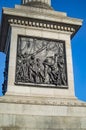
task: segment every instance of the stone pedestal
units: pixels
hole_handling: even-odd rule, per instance
[[[71,40],[80,28],[82,24],[82,20],[68,17],[66,13],[62,12],[57,12],[53,10],[50,6],[50,0],[40,0],[41,4],[38,9],[38,6],[39,0],[33,1],[32,2],[28,0],[23,0],[21,6],[16,5],[14,9],[4,8],[2,16],[3,17],[2,22],[0,42],[0,50],[7,54],[6,62],[6,66],[4,76],[5,78],[3,86],[3,92],[5,95],[4,97],[0,97],[0,130],[86,130],[86,104],[79,101],[75,98],[74,89],[73,69],[72,64],[71,44]],[[36,67],[37,67],[39,61],[41,61],[43,71],[48,73],[47,75],[52,77],[45,78],[46,75],[42,75],[41,71],[37,71]],[[33,80],[33,76],[31,72],[27,74],[29,68],[35,72],[35,76],[40,77],[39,75],[40,73],[41,77],[39,81],[34,77],[34,82]],[[34,57],[29,49],[31,46],[35,51],[35,47],[39,48],[33,53]],[[32,61],[32,67],[30,59],[33,61],[35,54],[37,54],[36,63]],[[45,53],[44,52],[38,55],[39,50],[44,50],[45,48]],[[47,52],[50,55],[45,56],[43,55]],[[51,62],[44,62],[49,60],[52,59],[52,65]],[[33,48],[32,44],[38,45],[34,47]],[[37,66],[33,67],[34,63]],[[48,67],[47,71],[44,70]],[[38,2],[38,3],[34,4],[34,2]],[[28,58],[32,55],[33,57]],[[40,46],[43,45],[43,48]],[[48,79],[48,82],[45,81]],[[31,68],[35,68],[35,70]]]
[[[81,102],[73,98],[74,99],[58,98],[51,98],[35,97],[17,96],[6,96],[0,98],[0,130],[86,130],[86,103]]]
[[[60,12],[56,12],[52,10],[47,11],[49,10],[39,8],[23,6],[17,6],[13,9],[4,8],[3,11],[3,19],[7,19],[7,24],[4,20],[3,23],[2,30],[1,45],[1,50],[5,52],[9,56],[7,66],[9,63],[7,89],[7,93],[5,94],[12,95],[23,95],[30,96],[57,97],[61,97],[65,98],[74,97],[74,87],[73,70],[72,63],[71,44],[71,39],[78,30],[82,24],[82,20],[67,17],[67,14],[65,13]],[[64,83],[58,84],[53,86],[52,84],[37,84],[34,82],[29,84],[29,81],[25,83],[25,81],[20,81],[22,82],[17,83],[16,79],[18,71],[17,72],[18,65],[17,61],[18,57],[18,51],[19,41],[19,37],[24,37],[28,40],[27,38],[40,39],[47,41],[52,41],[52,44],[56,45],[55,44],[56,41],[57,47],[59,43],[66,45],[62,47],[62,56],[64,61],[63,61],[65,65],[65,74],[66,84]],[[52,57],[55,57],[54,50],[52,56],[50,51],[49,55]],[[57,53],[59,53],[59,49],[57,49]],[[8,32],[8,33],[5,32],[6,28]],[[6,38],[7,40],[6,44],[5,42]],[[41,58],[39,59],[45,58],[41,56]],[[3,37],[6,35],[8,37]],[[20,63],[21,61],[23,59],[20,59]],[[63,54],[63,49],[64,48],[64,52]],[[41,44],[43,41],[41,40]],[[24,74],[24,76],[22,78],[26,76]],[[46,58],[50,56],[45,57]],[[5,28],[3,27],[6,26]],[[23,56],[24,58],[24,53]]]

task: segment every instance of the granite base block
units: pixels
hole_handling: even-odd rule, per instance
[[[15,97],[12,103],[12,100],[10,96],[9,101],[10,102],[6,102],[8,101],[2,98],[0,100],[0,130],[86,130],[86,105],[85,103],[81,103],[77,100],[74,100],[77,102],[76,106],[73,99],[71,99],[71,104],[67,104],[67,100],[68,100],[69,103],[69,99],[67,99],[65,99],[66,102],[63,104],[60,103],[55,105],[47,104],[44,105],[44,101],[43,104],[36,104],[37,102],[33,104],[21,102],[23,101],[21,99],[20,104],[18,99],[16,99],[16,103],[15,101],[14,103]],[[2,102],[3,100],[3,104]]]

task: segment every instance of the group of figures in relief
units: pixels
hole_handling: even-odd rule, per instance
[[[49,40],[33,38],[19,37],[18,48],[17,55],[17,59],[16,76],[16,82],[27,83],[44,84],[48,84],[57,86],[58,85],[65,85],[66,87],[67,83],[66,66],[64,46],[64,43],[57,41],[49,41]]]

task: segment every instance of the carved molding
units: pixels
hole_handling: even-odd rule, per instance
[[[56,98],[52,97],[33,97],[35,96],[31,97],[32,96],[28,97],[30,96],[25,97],[27,96],[21,96],[23,97],[19,96],[15,95],[16,96],[6,95],[8,96],[0,97],[0,103],[10,103],[21,104],[25,104],[30,105],[28,104],[35,105],[49,105],[53,106],[51,105],[56,106],[62,106],[77,107],[86,107],[86,103],[84,102],[78,101],[77,99],[73,98],[58,98],[54,97]]]
[[[48,29],[52,30],[56,30],[68,32],[74,33],[76,30],[74,26],[73,28],[73,25],[64,24],[55,22],[56,23],[53,22],[41,20],[40,22],[40,20],[32,19],[27,19],[27,20],[23,18],[24,19],[16,18],[9,18],[8,21],[10,24],[13,24],[26,26],[40,28]]]

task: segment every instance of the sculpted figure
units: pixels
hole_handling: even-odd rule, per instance
[[[36,61],[36,73],[37,71],[36,79],[37,83],[44,83],[45,78],[44,77],[43,67],[41,63],[39,58],[37,58]]]

